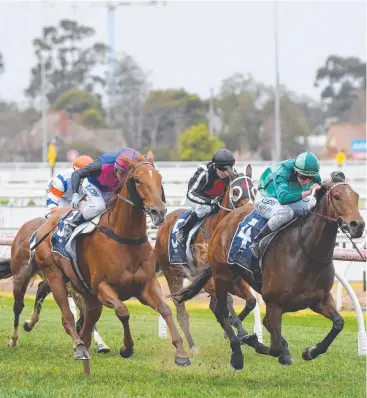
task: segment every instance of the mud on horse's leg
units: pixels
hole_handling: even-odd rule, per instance
[[[141,303],[149,306],[153,309],[157,311],[163,317],[166,322],[170,332],[172,340],[172,344],[176,347],[175,363],[179,366],[188,366],[191,364],[189,359],[183,346],[183,340],[179,333],[173,320],[172,313],[168,305],[163,299],[162,295],[161,288],[155,276],[145,285],[145,286],[141,294],[138,298]]]
[[[319,343],[314,347],[308,347],[303,351],[302,356],[304,360],[312,360],[316,358],[321,354],[325,353],[337,336],[343,329],[344,325],[344,320],[341,316],[336,309],[335,303],[333,298],[330,292],[324,299],[324,300],[313,307],[309,307],[315,312],[318,313],[331,320],[332,320],[333,324],[332,328],[325,338]]]
[[[131,335],[129,321],[130,315],[128,310],[125,304],[119,299],[117,294],[115,290],[106,282],[102,282],[98,287],[98,298],[100,302],[110,308],[114,308],[116,315],[121,322],[123,326],[124,330],[124,336],[123,345],[120,349],[120,355],[125,358],[132,357],[133,353],[134,342]]]

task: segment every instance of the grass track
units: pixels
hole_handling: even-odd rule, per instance
[[[127,302],[131,315],[131,329],[135,344],[134,356],[127,360],[120,357],[118,352],[122,339],[122,327],[112,311],[105,308],[99,323],[100,333],[112,350],[110,354],[98,356],[92,346],[92,377],[82,376],[82,364],[73,360],[72,343],[61,327],[60,313],[52,299],[46,299],[40,322],[30,334],[20,330],[20,349],[10,349],[6,347],[13,320],[12,307],[12,297],[0,296],[1,315],[0,337],[0,397],[168,397],[252,397],[273,397],[365,397],[366,360],[357,356],[356,340],[357,322],[353,313],[344,313],[345,328],[328,353],[310,362],[303,361],[300,356],[303,349],[320,341],[330,329],[331,323],[320,316],[301,313],[284,316],[283,332],[289,343],[295,362],[292,367],[281,367],[274,358],[257,355],[250,347],[242,347],[245,358],[245,369],[235,373],[229,365],[230,348],[213,316],[208,310],[188,305],[194,339],[199,349],[199,354],[188,368],[179,368],[174,365],[174,351],[169,340],[159,340],[157,316],[153,311],[133,301]],[[33,298],[27,298],[21,324],[28,316],[33,304]],[[245,324],[248,330],[252,329],[253,316]]]

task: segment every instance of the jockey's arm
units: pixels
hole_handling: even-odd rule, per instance
[[[194,175],[190,180],[188,186],[187,198],[191,201],[199,204],[203,204],[210,205],[211,199],[202,194],[202,190],[205,185],[207,181],[207,169],[206,164],[198,168]]]
[[[95,161],[91,163],[85,167],[74,171],[71,177],[71,181],[73,194],[78,193],[79,191],[79,187],[81,182],[84,178],[93,177],[97,177],[101,174],[102,170],[102,165],[100,161],[99,160],[95,160]]]
[[[302,187],[296,187],[290,184],[291,171],[285,167],[281,167],[276,174],[274,178],[274,184],[276,191],[277,198],[280,204],[283,205],[296,202],[302,199]]]
[[[51,212],[55,211],[58,207],[67,187],[66,182],[62,175],[60,174],[53,178],[49,185],[47,192],[46,204],[49,211]]]

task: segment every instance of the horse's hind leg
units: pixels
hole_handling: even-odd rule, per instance
[[[329,319],[333,321],[333,327],[324,339],[314,347],[308,347],[303,351],[302,356],[304,360],[311,360],[326,352],[329,347],[337,336],[342,330],[344,326],[344,320],[338,312],[336,308],[334,300],[332,296],[329,291],[329,294],[320,302],[316,305],[310,308],[315,312],[320,314]]]
[[[194,343],[193,338],[190,331],[190,325],[189,316],[186,310],[185,302],[181,303],[177,303],[177,301],[173,300],[174,304],[176,308],[177,319],[180,326],[184,333],[190,349],[192,355],[198,354],[198,350]],[[176,293],[182,288],[183,284],[184,277],[180,275],[173,275],[169,273],[164,272],[164,274],[168,283],[171,294],[172,296]]]
[[[23,326],[25,331],[30,332],[33,328],[35,324],[39,321],[39,316],[41,311],[42,305],[44,300],[51,291],[51,289],[47,281],[44,280],[39,283],[37,290],[34,307],[33,311],[31,315],[31,319],[25,321]]]
[[[15,347],[19,345],[18,339],[19,337],[18,329],[19,327],[19,319],[22,311],[24,307],[24,298],[26,291],[28,285],[32,277],[33,272],[32,267],[27,265],[23,266],[20,272],[14,276],[13,283],[13,289],[14,303],[13,307],[14,317],[14,324],[13,328],[8,345],[10,347]]]
[[[283,352],[278,358],[278,362],[283,365],[292,365],[293,363],[293,359],[288,348],[288,344],[284,337],[282,335],[281,337],[281,342],[283,350]],[[269,331],[268,326],[267,317],[265,316],[263,320],[263,324],[265,328]]]
[[[156,311],[159,312],[166,322],[170,332],[172,340],[172,344],[176,347],[175,363],[179,366],[190,366],[190,361],[183,346],[183,340],[179,333],[173,320],[172,313],[168,305],[163,299],[160,286],[154,274],[152,279],[146,284],[141,294],[138,298],[141,303],[149,306]]]
[[[256,306],[257,303],[256,298],[252,293],[250,288],[245,282],[243,279],[239,278],[234,285],[234,289],[233,293],[239,297],[244,298],[242,299],[246,300],[246,305],[244,309],[238,316],[241,322],[251,313]]]
[[[116,315],[121,322],[123,326],[124,330],[124,336],[123,345],[120,349],[120,355],[125,358],[130,358],[133,354],[133,349],[134,343],[131,335],[129,322],[130,314],[125,304],[119,299],[115,290],[105,282],[101,282],[98,287],[98,298],[100,302],[110,308],[114,308]]]

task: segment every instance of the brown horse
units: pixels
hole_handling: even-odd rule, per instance
[[[38,274],[43,280],[38,284],[34,306],[30,319],[25,321],[23,326],[25,331],[30,332],[38,321],[42,306],[44,300],[51,291],[50,286],[36,263],[31,253],[29,240],[34,232],[40,228],[45,222],[46,218],[39,217],[24,223],[18,231],[11,245],[11,255],[9,259],[0,259],[0,279],[4,279],[13,277],[13,288],[14,306],[13,304],[14,320],[13,328],[8,345],[10,347],[19,347],[19,319],[24,307],[24,297],[28,286],[31,280]],[[69,284],[68,291],[73,298],[82,315],[83,313],[84,304],[80,298]],[[57,213],[51,213],[49,217],[54,215]],[[99,352],[104,352],[102,348]]]
[[[326,352],[328,348],[343,328],[344,320],[337,311],[333,298],[330,292],[333,285],[335,273],[333,262],[333,252],[337,234],[338,226],[349,232],[352,238],[358,238],[362,236],[365,227],[365,223],[358,209],[358,195],[345,180],[343,173],[333,172],[331,181],[323,183],[321,189],[316,192],[317,203],[310,215],[298,219],[273,237],[269,236],[263,243],[268,245],[262,258],[262,289],[260,289],[252,274],[243,269],[237,269],[227,263],[227,255],[235,232],[239,224],[247,214],[247,209],[239,209],[227,216],[219,225],[210,241],[208,255],[210,266],[199,275],[191,286],[181,292],[175,297],[179,301],[192,297],[199,292],[201,288],[212,275],[214,279],[218,304],[215,312],[217,319],[230,338],[232,353],[230,363],[236,369],[243,369],[243,357],[239,340],[230,327],[226,306],[226,296],[233,283],[233,275],[240,275],[253,287],[262,294],[266,307],[266,314],[262,323],[271,335],[271,346],[267,347],[258,342],[256,335],[246,337],[245,342],[256,349],[258,353],[278,357],[281,364],[291,364],[292,360],[288,348],[288,344],[281,334],[282,313],[295,312],[309,307],[313,311],[324,316],[333,322],[332,329],[325,338],[314,347],[305,348],[302,355],[304,360],[311,360]]]
[[[184,213],[187,209],[178,209],[168,215],[163,223],[158,230],[155,245],[155,251],[157,262],[160,266],[167,280],[170,291],[172,295],[178,292],[183,286],[184,278],[192,279],[197,274],[197,270],[201,269],[207,265],[207,254],[208,242],[211,235],[221,220],[237,207],[244,206],[251,203],[254,199],[254,188],[251,180],[252,176],[252,169],[250,164],[246,169],[246,175],[230,173],[230,181],[218,212],[207,217],[204,221],[193,240],[192,249],[196,268],[192,270],[189,266],[172,264],[170,262],[168,253],[169,237],[172,229],[180,215]],[[248,333],[243,329],[241,321],[254,309],[257,299],[253,296],[249,287],[243,280],[239,279],[232,289],[232,293],[246,300],[246,307],[237,318],[233,305],[233,299],[231,295],[228,295],[228,307],[231,314],[231,322],[238,330],[240,340]],[[174,300],[177,312],[177,319],[185,335],[192,354],[196,354],[198,351],[195,345],[190,331],[189,318],[184,303],[178,303]],[[215,299],[213,279],[204,286],[205,291],[211,295],[210,308],[214,312],[216,299]]]
[[[184,349],[182,339],[174,323],[170,309],[163,299],[161,289],[155,275],[155,256],[146,234],[146,214],[150,215],[154,224],[159,225],[164,221],[166,207],[162,197],[161,176],[153,164],[153,153],[149,152],[145,157],[139,154],[136,160],[124,159],[129,166],[126,178],[117,189],[108,209],[102,216],[99,224],[93,233],[77,236],[77,254],[79,270],[75,264],[51,250],[50,239],[44,240],[35,250],[35,261],[46,276],[54,297],[62,313],[62,323],[66,332],[72,337],[75,351],[74,359],[89,359],[88,349],[91,343],[91,332],[102,311],[102,304],[114,309],[124,328],[124,338],[120,353],[125,358],[132,356],[134,343],[131,336],[129,322],[130,314],[123,301],[135,296],[141,303],[149,306],[160,313],[165,320],[171,333],[172,342],[176,349],[175,361],[177,365],[188,366],[190,362]],[[76,330],[73,316],[68,305],[66,285],[66,281],[70,281],[74,289],[83,296],[85,303],[84,324],[79,336]],[[44,223],[37,232],[36,241],[40,240],[57,222],[58,217],[53,216]],[[59,209],[58,216],[67,212]]]
[[[13,276],[13,290],[14,304],[13,308],[14,316],[14,325],[10,340],[8,344],[10,348],[18,345],[19,332],[18,334],[19,318],[24,306],[24,298],[28,285],[32,278],[34,278],[37,273],[37,267],[31,256],[29,240],[32,234],[45,222],[45,218],[38,217],[25,223],[18,231],[12,243],[11,250],[11,258],[7,259],[2,259],[0,262],[0,279],[5,279]],[[36,300],[35,306],[38,301],[41,307],[43,300]],[[38,290],[42,290],[42,282],[38,288]],[[37,290],[37,296],[39,293]]]

